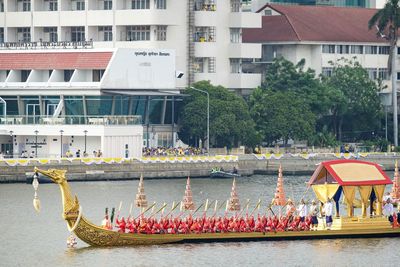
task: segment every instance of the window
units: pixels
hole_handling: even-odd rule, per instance
[[[31,71],[29,70],[21,70],[21,82],[26,82],[28,78]]]
[[[103,77],[105,71],[104,69],[101,69],[97,70],[93,70],[92,73],[93,78],[93,82],[100,82],[102,77]]]
[[[0,12],[4,12],[4,1],[2,0],[0,0]]]
[[[327,77],[331,77],[333,73],[333,68],[331,67],[322,67],[322,75]]]
[[[366,69],[368,73],[369,78],[372,80],[376,80],[378,76],[377,71],[377,69],[375,68],[366,68]]]
[[[363,46],[361,45],[352,45],[350,46],[351,50],[351,54],[363,54]]]
[[[52,42],[57,42],[58,40],[58,38],[57,27],[44,27],[44,31],[45,35],[47,38],[45,38],[45,41]]]
[[[195,73],[204,73],[204,58],[195,58],[194,61],[193,65],[193,69]]]
[[[17,11],[22,11],[24,12],[31,11],[31,1],[29,0],[18,0],[17,5]]]
[[[150,26],[127,26],[127,41],[146,41],[150,40]]]
[[[239,28],[230,28],[230,42],[233,43],[241,43],[241,29]]]
[[[64,82],[68,82],[70,81],[72,76],[74,72],[74,70],[64,70]]]
[[[45,0],[44,2],[45,6],[45,10],[50,11],[57,11],[58,9],[58,1],[56,0]]]
[[[99,33],[99,37],[101,41],[112,41],[112,26],[99,26],[98,29]]]
[[[20,27],[22,28],[17,28],[17,41],[20,42],[29,42],[31,41],[30,28],[28,27]]]
[[[83,0],[72,0],[72,10],[76,10],[78,11],[85,10],[85,1]]]
[[[335,45],[322,45],[322,53],[327,53],[334,54],[335,52]]]
[[[0,43],[3,43],[4,41],[4,28],[0,28]]]
[[[155,3],[156,9],[166,9],[166,0],[155,0]]]
[[[167,26],[156,26],[156,40],[159,41],[166,41],[167,35]]]
[[[379,48],[378,53],[381,54],[385,55],[389,55],[390,51],[390,47],[388,46],[379,46]]]
[[[233,73],[240,73],[241,71],[240,63],[240,59],[236,58],[231,58],[230,61],[230,72]]]
[[[106,10],[112,10],[112,0],[104,0],[103,3],[103,9]]]
[[[397,72],[397,80],[400,80],[400,72]]]
[[[381,68],[383,69],[379,69],[378,72],[378,78],[382,80],[388,80],[389,78],[388,69],[386,68]]]
[[[365,46],[365,54],[377,54],[377,46]]]
[[[132,0],[131,5],[131,9],[149,9],[150,7],[150,0]]]
[[[241,0],[231,0],[231,12],[240,12],[241,8]]]
[[[337,53],[340,54],[349,54],[350,50],[349,49],[349,45],[337,45]]]
[[[83,26],[79,26],[81,27],[71,27],[71,41],[73,42],[77,42],[84,41],[85,39],[85,31]]]

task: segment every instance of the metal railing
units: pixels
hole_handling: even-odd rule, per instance
[[[24,116],[9,116],[0,118],[0,124],[15,125],[30,125],[34,124],[45,125],[138,125],[142,124],[142,117],[137,115],[123,116],[62,116],[58,117],[44,116],[38,116],[26,115]]]

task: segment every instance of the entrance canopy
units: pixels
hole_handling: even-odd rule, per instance
[[[334,160],[332,161],[326,161],[321,163],[315,171],[308,183],[310,185],[308,186],[328,183],[329,184],[337,184],[343,186],[353,186],[376,185],[381,185],[392,184],[391,180],[385,173],[378,164],[370,162],[355,160]]]

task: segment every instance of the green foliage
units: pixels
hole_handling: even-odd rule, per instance
[[[366,131],[370,132],[380,127],[380,120],[382,117],[382,107],[378,93],[380,89],[375,81],[369,79],[367,71],[356,61],[347,60],[343,58],[332,64],[334,74],[330,77],[322,77],[322,83],[325,88],[330,100],[329,108],[331,116],[326,117],[330,119],[330,124],[336,137],[341,140],[343,130],[350,132],[362,132]]]
[[[202,81],[191,85],[195,88],[209,92],[210,98],[210,146],[222,147],[226,146],[229,148],[240,143],[254,147],[258,142],[259,138],[254,129],[254,123],[250,116],[248,107],[245,101],[241,97],[221,86],[212,86],[209,81]],[[180,118],[180,130],[179,135],[182,140],[191,144],[195,144],[195,139],[200,139],[205,143],[207,135],[207,95],[189,88],[184,93],[191,96],[184,99],[182,112]]]

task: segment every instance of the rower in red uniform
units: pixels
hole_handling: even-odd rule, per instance
[[[119,228],[118,232],[123,233],[125,233],[126,225],[126,223],[124,217],[120,218],[122,219],[120,221],[118,217],[116,219],[117,228]]]

